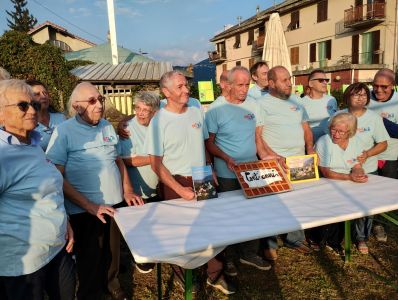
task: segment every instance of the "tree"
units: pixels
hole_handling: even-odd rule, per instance
[[[11,1],[14,5],[14,11],[11,12],[7,11],[5,12],[11,17],[10,21],[7,17],[7,22],[10,29],[23,32],[27,32],[35,26],[37,22],[37,19],[30,14],[28,9],[24,7],[28,4],[26,0],[11,0]]]

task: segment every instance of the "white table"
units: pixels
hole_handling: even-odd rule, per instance
[[[188,269],[193,269],[205,263],[229,245],[259,238],[358,218],[370,215],[378,214],[398,209],[398,180],[370,175],[368,183],[362,184],[345,181],[322,179],[313,182],[294,184],[294,191],[247,200],[240,190],[218,194],[220,198],[197,202],[196,201],[172,200],[149,204],[139,207],[120,208],[115,215],[115,219],[137,263],[154,262],[159,262],[176,264]]]

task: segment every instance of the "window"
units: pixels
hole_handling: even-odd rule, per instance
[[[236,66],[241,66],[241,61],[236,61]]]
[[[249,61],[249,70],[254,64],[254,58],[250,58]]]
[[[290,55],[291,65],[295,65],[299,64],[299,47],[294,47],[290,49]]]
[[[259,28],[259,36],[261,36],[265,35],[265,29],[264,25],[260,27]]]
[[[300,17],[299,10],[298,10],[291,13],[291,21],[288,27],[288,30],[294,30],[299,28],[300,26]]]
[[[319,65],[321,68],[327,66],[327,60],[330,60],[331,58],[331,40],[326,40],[328,41],[325,41],[318,43],[318,57]]]
[[[252,45],[254,40],[254,29],[250,29],[248,32],[248,38],[247,45]]]
[[[327,20],[328,12],[328,0],[322,0],[318,2],[317,7],[317,23],[322,22]]]
[[[223,64],[222,67],[223,71],[227,71],[227,64]]]
[[[316,61],[316,43],[312,43],[311,45],[310,43],[310,62],[312,63]]]
[[[234,43],[233,48],[240,48],[241,46],[240,38],[240,34],[239,33],[235,35],[235,45]]]
[[[351,62],[353,64],[358,64],[359,62],[359,35],[353,35],[352,38],[352,45]]]
[[[379,64],[380,62],[380,31],[378,30],[379,31],[375,31],[362,34],[362,49],[361,62],[359,63],[366,64]]]

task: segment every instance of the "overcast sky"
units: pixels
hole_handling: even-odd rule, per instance
[[[243,20],[255,15],[257,4],[263,10],[282,1],[262,0],[115,0],[117,39],[119,45],[136,52],[140,51],[147,52],[148,56],[157,60],[171,61],[175,65],[184,65],[197,62],[207,58],[207,51],[213,49],[213,45],[208,40],[223,29],[225,25],[237,24],[237,17],[241,16]],[[106,0],[28,0],[28,7],[31,13],[37,18],[39,23],[50,21],[64,27],[70,32],[98,44],[106,42],[108,28],[107,9]],[[0,21],[0,33],[8,29],[6,20],[8,16],[4,10],[13,10],[11,0],[0,0],[0,7],[1,14]]]

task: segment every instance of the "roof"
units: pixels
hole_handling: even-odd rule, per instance
[[[250,28],[256,27],[261,24],[268,20],[270,16],[273,12],[277,12],[281,14],[284,14],[297,9],[299,7],[307,6],[312,3],[317,2],[317,0],[286,0],[286,1],[266,9],[249,18],[234,26],[214,36],[210,41],[215,42],[229,37],[246,30]]]
[[[43,23],[36,26],[30,30],[28,32],[29,35],[31,35],[39,31],[48,26],[49,27],[51,27],[67,36],[69,36],[75,39],[79,40],[88,44],[92,46],[95,46],[96,44],[90,41],[73,34],[69,32],[63,27],[49,21],[47,21]]]
[[[80,66],[72,70],[71,73],[77,77],[82,81],[88,81],[94,83],[108,83],[131,84],[150,83],[159,82],[162,75],[167,72],[173,70],[171,63],[165,62],[150,61],[151,62],[123,63],[116,65],[102,63],[82,66]]]
[[[91,61],[95,63],[112,64],[112,55],[111,46],[109,42],[107,43],[101,44],[93,47],[76,51],[65,53],[65,58],[68,60],[84,60]],[[149,62],[154,61],[140,54],[134,52],[126,48],[118,46],[118,57],[119,63],[145,62]]]

